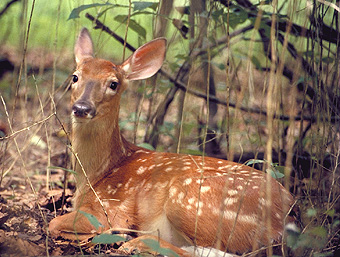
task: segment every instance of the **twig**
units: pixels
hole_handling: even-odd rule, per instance
[[[34,123],[33,124],[22,129],[15,131],[11,131],[13,132],[9,135],[5,137],[1,138],[0,137],[0,141],[6,139],[8,139],[15,136],[15,135],[25,131],[31,130],[30,129],[35,126],[45,122],[51,118],[56,115],[56,112],[51,113],[50,115],[43,119]]]
[[[124,43],[124,39],[118,35],[109,28],[102,23],[96,18],[88,13],[86,13],[85,16],[87,18],[95,23],[97,25],[93,28],[96,29],[100,29],[106,32],[113,37],[119,42],[123,45],[125,44],[127,48],[133,52],[137,49],[133,47],[133,46],[126,42],[126,44]]]
[[[207,99],[206,95],[197,91],[187,88],[185,84],[163,69],[161,68],[159,72],[173,83],[177,87],[180,89],[200,98]],[[112,31],[100,21],[88,13],[86,13],[86,17],[92,21],[94,21],[96,25],[94,29],[101,29],[106,32],[113,37],[122,44],[124,44],[124,39]],[[240,106],[239,109],[245,112],[253,113],[265,116],[267,116],[267,112],[263,110],[256,108]],[[295,121],[306,120],[313,122],[317,121],[315,116],[295,116],[294,119]],[[227,102],[220,99],[214,96],[209,95],[209,101],[226,106],[227,106]],[[291,116],[281,114],[281,115],[275,114],[273,118],[278,119],[284,121],[289,121]],[[248,26],[246,27],[234,32],[229,36],[236,36],[243,32],[248,30],[252,28],[252,26]],[[218,44],[226,43],[227,38],[223,37],[218,40],[216,44],[208,46],[211,48],[220,45]],[[333,116],[329,118],[325,118],[325,121],[334,123],[335,122],[340,121],[340,117]],[[136,49],[128,43],[126,43],[126,47],[132,51],[135,51]],[[197,56],[204,53],[207,50],[201,49],[196,52]],[[231,107],[236,108],[236,103],[229,102],[228,106]]]
[[[13,0],[9,2],[8,2],[6,6],[4,7],[0,13],[0,16],[2,16],[8,9],[11,5],[20,0]]]

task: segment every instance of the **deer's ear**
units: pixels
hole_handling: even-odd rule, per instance
[[[126,78],[129,80],[136,80],[145,79],[150,77],[154,75],[161,67],[165,58],[166,46],[166,38],[158,38],[151,41],[138,48],[121,66],[121,67],[127,74]]]
[[[75,44],[74,50],[76,62],[78,65],[84,58],[93,57],[93,44],[89,31],[88,32],[87,28],[83,28],[80,32],[77,40]]]

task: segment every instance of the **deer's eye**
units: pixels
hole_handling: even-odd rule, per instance
[[[73,83],[76,83],[78,80],[78,76],[74,75],[72,75],[73,78],[72,79]]]
[[[114,81],[110,83],[110,89],[115,90],[117,89],[119,83]]]

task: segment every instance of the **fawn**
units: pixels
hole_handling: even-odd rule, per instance
[[[93,44],[88,30],[84,28],[80,33],[75,45],[75,55],[77,68],[73,75],[71,102],[72,108],[72,130],[71,141],[74,154],[73,162],[76,175],[77,188],[74,198],[75,211],[55,218],[50,222],[49,229],[54,238],[60,236],[67,239],[86,239],[110,229],[121,230],[131,229],[151,232],[139,238],[150,237],[160,241],[180,255],[189,255],[179,247],[191,246],[210,247],[233,253],[243,253],[281,239],[286,214],[293,203],[293,197],[281,184],[264,173],[247,166],[220,159],[182,154],[156,152],[139,147],[125,140],[120,132],[118,122],[121,96],[129,81],[145,79],[154,75],[161,67],[165,57],[166,43],[165,38],[158,38],[140,47],[122,65],[116,65],[106,60],[93,58]],[[79,210],[94,215],[103,226],[96,229]],[[137,236],[136,245],[141,242]]]

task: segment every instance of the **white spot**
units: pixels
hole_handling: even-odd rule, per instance
[[[173,168],[171,167],[169,167],[165,169],[165,172],[168,172],[173,170]]]
[[[152,170],[156,165],[153,164],[149,166],[148,169],[148,170]]]
[[[129,187],[129,185],[132,180],[132,178],[131,177],[125,185],[124,188],[126,191]]]
[[[233,181],[234,181],[234,178],[230,177],[229,176],[228,180]]]
[[[160,167],[164,165],[163,163],[160,163],[155,166]]]
[[[203,202],[197,202],[196,204],[196,208],[198,208],[197,213],[198,216],[201,216],[202,212]]]
[[[130,187],[128,191],[128,194],[132,194],[136,189],[135,187]]]
[[[168,184],[170,182],[166,181],[164,183],[160,182],[157,182],[154,187],[157,188],[161,188],[159,189],[165,188]]]
[[[188,185],[192,183],[192,178],[188,178],[184,180],[183,185]]]
[[[140,149],[141,150],[138,150],[134,153],[150,153],[150,152]]]
[[[238,186],[237,187],[238,190],[243,190],[243,186],[240,185]]]
[[[233,205],[233,204],[238,202],[238,199],[236,198],[226,198],[224,201],[224,205],[227,206]]]
[[[189,198],[188,201],[189,204],[193,204],[195,202],[195,198],[193,197],[191,198]]]
[[[104,209],[105,208],[109,208],[109,203],[106,201],[102,201]]]
[[[213,211],[212,209],[213,214],[218,215],[220,214],[220,210],[217,208],[213,208]]]
[[[216,163],[221,164],[223,163],[223,161],[219,161]]]
[[[201,189],[202,194],[203,193],[207,192],[212,188],[209,186],[202,186]]]
[[[117,186],[117,188],[120,188],[122,185],[122,183],[118,183]]]
[[[227,193],[231,196],[237,195],[238,193],[238,191],[236,190],[228,190],[228,192]]]
[[[169,190],[169,197],[171,198],[175,197],[174,196],[177,192],[177,188],[173,187],[172,186]]]
[[[275,217],[278,217],[276,218],[281,219],[281,215],[279,213],[275,213]]]
[[[216,170],[216,168],[212,167],[205,167],[202,169],[207,170]]]
[[[253,186],[252,189],[256,189],[255,190],[260,188],[258,187],[260,186]]]
[[[153,187],[152,183],[147,183],[144,188],[146,191],[150,191],[152,188]]]
[[[116,189],[112,189],[107,192],[112,195],[113,195],[117,192],[118,188],[114,188]]]
[[[227,166],[222,166],[217,169],[219,170],[229,169],[232,165],[225,165]]]
[[[190,168],[192,167],[186,166],[182,168],[183,171],[188,170],[192,169]]]
[[[240,165],[234,165],[229,169],[233,171],[234,170],[238,169],[238,168],[243,166]]]
[[[182,203],[182,201],[184,197],[185,196],[183,192],[180,192],[178,195],[177,203]]]
[[[266,201],[263,197],[259,199],[259,203],[262,205],[265,205],[266,203]]]
[[[185,162],[182,164],[187,165],[191,165],[191,162]]]
[[[139,175],[144,173],[145,172],[147,168],[142,166],[141,165],[137,171],[137,175],[138,173]]]
[[[248,175],[249,171],[245,170],[242,170],[238,172],[241,172],[239,173],[246,174],[247,173]]]
[[[257,221],[256,216],[252,215],[239,215],[238,217],[238,221],[248,223],[257,224]]]
[[[227,219],[231,220],[236,219],[234,218],[241,216],[236,214],[238,213],[231,211],[224,211],[224,218]]]

